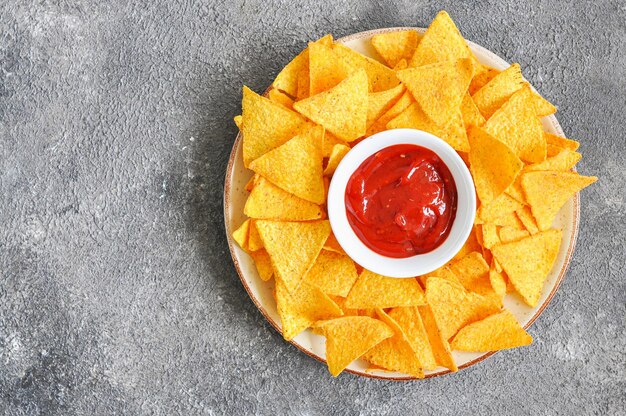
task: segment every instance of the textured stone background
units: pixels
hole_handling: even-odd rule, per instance
[[[0,5],[0,413],[13,415],[72,414],[294,414],[298,415],[361,414],[625,414],[626,402],[626,250],[624,109],[626,105],[626,7],[622,1],[573,2],[477,1],[307,1],[299,5],[286,0],[204,1],[4,1]],[[536,342],[531,347],[503,353],[458,374],[421,382],[399,383],[369,380],[346,374],[332,380],[325,368],[282,340],[255,308],[239,282],[227,250],[222,213],[222,187],[227,158],[236,132],[232,117],[239,113],[241,84],[263,91],[279,69],[309,41],[331,31],[336,37],[373,28],[406,25],[425,26],[442,7],[448,10],[466,36],[511,61],[518,60],[537,89],[560,107],[558,116],[567,135],[582,142],[581,172],[601,177],[582,197],[582,221],[575,258],[559,293],[531,330]]]

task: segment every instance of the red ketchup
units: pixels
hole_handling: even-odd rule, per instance
[[[382,149],[364,161],[351,176],[347,184],[345,197],[348,222],[361,241],[368,247],[375,252],[388,257],[403,258],[430,252],[440,246],[447,238],[455,218],[457,207],[457,192],[455,182],[447,166],[433,151],[420,146],[409,144],[399,144]]]

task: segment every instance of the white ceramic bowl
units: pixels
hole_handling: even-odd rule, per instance
[[[413,129],[392,129],[375,134],[359,143],[347,153],[335,171],[330,184],[328,199],[328,214],[332,230],[339,244],[352,259],[364,268],[384,276],[402,278],[413,277],[429,273],[446,264],[461,248],[471,232],[476,212],[476,201],[474,184],[468,168],[454,149],[441,139],[429,133]],[[392,258],[376,253],[364,244],[356,234],[348,221],[345,202],[346,186],[353,173],[366,159],[382,149],[398,144],[413,144],[429,149],[439,156],[448,168],[454,179],[457,190],[457,211],[450,233],[442,244],[431,252],[404,258]]]

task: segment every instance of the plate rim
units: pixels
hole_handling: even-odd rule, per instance
[[[223,193],[223,208],[224,224],[229,251],[239,278],[249,297],[270,325],[282,336],[282,331],[269,315],[262,304],[253,294],[245,279],[234,249],[234,242],[229,223],[230,216],[228,212],[230,205],[230,196],[236,153],[243,139],[241,131],[239,131],[232,146],[225,174]],[[578,238],[580,218],[580,196],[577,192],[573,197],[574,211],[572,222],[572,237],[566,253],[564,261],[554,286],[544,302],[523,327],[527,331],[549,305],[560,287],[570,266]],[[427,28],[401,26],[397,27],[382,28],[363,31],[344,36],[335,40],[335,42],[344,44],[348,42],[379,34],[405,30],[415,30],[423,34]],[[412,376],[393,376],[387,377],[371,373],[358,371],[346,368],[342,371],[355,375],[373,379],[389,381],[409,381],[422,380]],[[490,351],[478,357],[459,366],[458,371],[478,364],[495,354],[499,351]],[[326,360],[310,351],[294,340],[286,340],[300,351],[319,362],[326,364]],[[467,42],[486,54],[491,55],[506,62],[505,60],[493,52],[478,44],[465,38]],[[565,137],[561,126],[554,114],[548,117],[561,137]],[[439,372],[425,375],[424,379],[438,377],[453,373],[448,368]],[[264,92],[263,96],[267,95],[271,88],[271,84]]]

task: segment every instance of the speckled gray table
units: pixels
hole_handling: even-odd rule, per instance
[[[311,1],[302,2],[250,0],[218,1],[115,1],[4,1],[0,2],[0,413],[13,415],[210,414],[294,414],[298,415],[361,414],[625,414],[626,395],[626,234],[624,109],[626,105],[626,8],[621,1],[601,1],[583,6],[572,2],[476,1],[459,2]],[[228,253],[222,218],[222,187],[227,158],[236,132],[232,117],[240,112],[241,84],[263,91],[277,71],[310,40],[331,31],[336,37],[371,28],[406,25],[425,26],[442,7],[448,10],[466,36],[509,60],[519,61],[536,88],[560,107],[558,117],[567,135],[582,142],[581,172],[600,176],[600,181],[583,194],[581,227],[575,258],[559,293],[530,331],[536,339],[532,347],[505,352],[458,374],[421,382],[399,383],[370,380],[346,374],[332,380],[325,367],[284,342],[255,308],[240,283]]]

